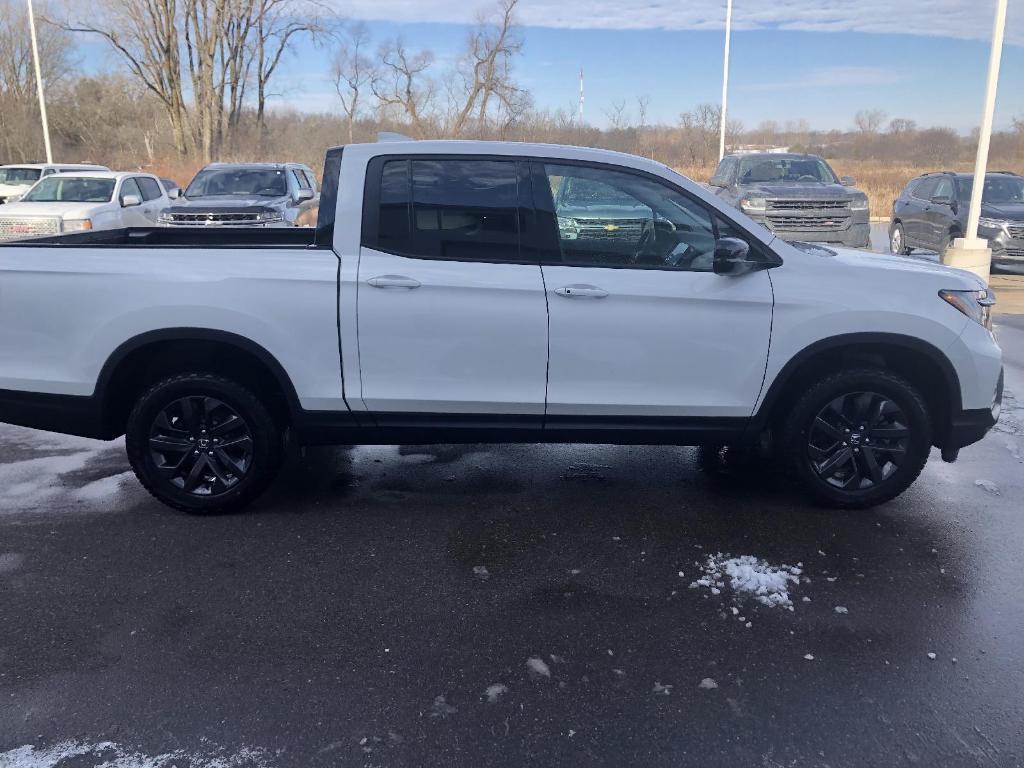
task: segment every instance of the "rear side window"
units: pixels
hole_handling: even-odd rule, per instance
[[[520,259],[519,239],[518,178],[515,161],[476,159],[400,159],[383,162],[381,169],[377,210],[377,238],[374,247],[402,255],[432,259],[490,261],[516,261]]]
[[[148,177],[137,177],[136,180],[142,193],[142,198],[145,202],[160,198],[162,193],[159,184],[155,179]]]
[[[293,168],[292,174],[299,188],[304,190],[311,189],[311,186],[304,172]]]

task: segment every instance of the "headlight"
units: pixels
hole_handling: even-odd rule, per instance
[[[749,198],[742,198],[740,201],[740,207],[745,212],[764,212],[766,209],[766,199],[763,197],[751,197]]]
[[[260,215],[260,220],[264,222],[275,222],[283,220],[283,216],[281,212],[274,210],[264,210]]]
[[[979,219],[979,226],[991,229],[1000,229],[1000,230],[1006,226],[1007,222],[1001,220],[983,217]]]
[[[575,219],[559,216],[557,219],[560,237],[562,240],[574,240],[578,238],[579,231],[578,224]]]
[[[852,199],[850,203],[850,209],[854,211],[859,211],[868,210],[869,206],[869,202],[867,196],[860,196]]]
[[[948,303],[976,322],[991,330],[992,326],[992,307],[996,304],[995,294],[989,289],[981,289],[977,290],[945,290],[939,291],[939,296]]]
[[[92,230],[93,226],[91,219],[67,219],[63,221],[63,232],[75,232]]]

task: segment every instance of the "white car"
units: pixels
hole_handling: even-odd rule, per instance
[[[10,240],[28,237],[95,230],[156,226],[159,214],[171,201],[159,178],[150,174],[131,172],[94,171],[53,174],[40,180],[16,202],[0,206],[0,240]]]
[[[129,461],[142,484],[162,502],[184,511],[207,512],[244,505],[267,487],[280,463],[286,438],[300,444],[535,442],[775,446],[779,460],[813,499],[835,507],[868,507],[892,499],[915,481],[936,445],[947,462],[995,425],[1002,399],[1002,355],[991,330],[992,294],[974,274],[923,261],[785,241],[679,173],[648,159],[595,149],[498,142],[400,141],[329,149],[317,228],[170,227],[58,236],[0,246],[0,421],[106,439],[125,434]],[[561,208],[559,190],[568,183],[591,201],[584,227],[572,220],[581,207]]]
[[[42,178],[55,173],[70,173],[82,171],[105,171],[110,169],[105,166],[89,164],[70,164],[36,163],[34,164],[17,164],[0,166],[0,203],[13,202],[38,181]]]

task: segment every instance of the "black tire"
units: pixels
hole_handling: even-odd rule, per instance
[[[806,494],[817,503],[834,508],[855,509],[872,507],[895,498],[916,480],[928,459],[932,440],[932,425],[926,404],[916,389],[904,378],[882,370],[859,368],[840,371],[817,382],[796,401],[787,417],[782,436],[783,455],[793,475]]]
[[[906,234],[901,222],[896,222],[890,227],[889,236],[889,242],[890,252],[897,255],[910,255],[913,249],[906,246]],[[896,235],[898,234],[899,247],[896,243]]]
[[[236,510],[249,503],[262,493],[274,478],[282,462],[283,442],[281,429],[259,397],[234,381],[214,374],[189,372],[167,378],[155,384],[139,397],[129,417],[126,430],[126,449],[131,466],[140,482],[155,498],[174,509],[195,514],[211,514]]]

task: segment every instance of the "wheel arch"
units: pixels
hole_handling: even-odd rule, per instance
[[[780,370],[771,383],[751,422],[752,436],[776,424],[808,384],[822,373],[864,364],[896,372],[907,379],[920,391],[929,408],[935,430],[934,441],[937,446],[944,442],[955,414],[962,408],[960,383],[955,369],[948,357],[932,344],[914,337],[898,334],[878,332],[866,332],[839,335],[815,342],[794,355]]]
[[[124,342],[108,357],[99,374],[93,396],[99,407],[104,432],[111,438],[122,433],[135,395],[164,376],[191,370],[217,373],[230,377],[267,398],[269,409],[282,426],[286,426],[301,409],[294,385],[280,362],[266,349],[250,339],[230,332],[206,328],[180,327],[150,331],[140,334]]]

